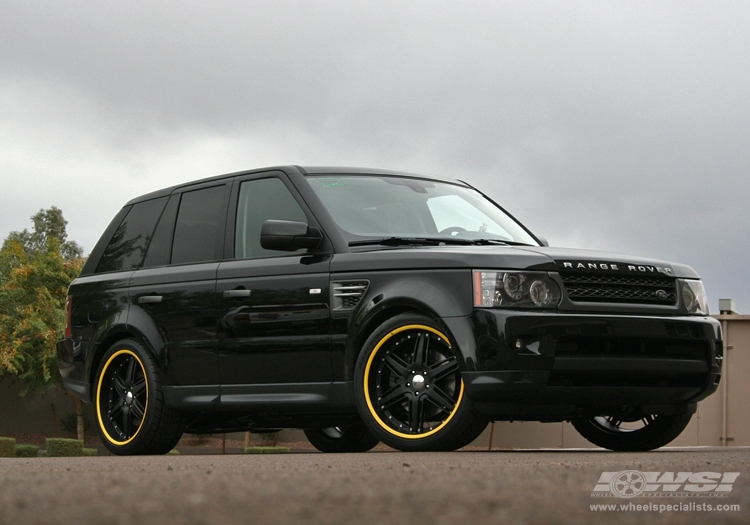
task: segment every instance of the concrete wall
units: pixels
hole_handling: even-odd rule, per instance
[[[5,380],[0,383],[0,435],[24,433],[51,436],[73,437],[64,430],[60,420],[70,413],[75,414],[75,404],[72,396],[57,389],[51,389],[44,393],[29,393],[22,397],[18,396],[22,389],[21,385]],[[94,413],[92,405],[84,405],[84,413],[91,423],[91,428],[88,433],[95,434],[94,421]]]

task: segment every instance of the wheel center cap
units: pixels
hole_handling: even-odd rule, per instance
[[[133,401],[134,397],[132,392],[128,391],[125,396],[125,401],[129,404],[131,404]]]
[[[420,374],[416,374],[412,379],[412,384],[414,388],[414,389],[418,390],[424,387],[425,383],[425,378]]]

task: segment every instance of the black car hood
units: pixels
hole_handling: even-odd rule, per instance
[[[449,269],[516,269],[550,271],[589,272],[650,275],[665,275],[684,278],[698,278],[697,273],[689,266],[658,260],[606,252],[560,248],[521,246],[438,246],[434,247],[417,247],[377,248],[349,253],[334,255],[331,262],[331,272],[342,272],[383,270]]]

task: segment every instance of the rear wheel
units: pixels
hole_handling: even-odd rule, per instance
[[[387,445],[403,451],[453,450],[472,442],[484,429],[489,421],[475,411],[472,403],[464,394],[464,386],[456,354],[450,340],[430,318],[416,314],[401,314],[389,320],[375,330],[365,343],[355,368],[355,392],[358,409],[364,422],[372,433]]]
[[[320,451],[329,453],[352,452],[365,452],[370,450],[376,446],[379,442],[378,438],[372,435],[362,423],[350,423],[344,425],[319,429],[308,429],[304,430],[305,435],[313,446]]]
[[[161,388],[162,380],[161,372],[150,355],[138,341],[128,339],[116,343],[105,353],[98,370],[96,378],[95,403],[98,431],[104,446],[114,454],[123,455],[166,453],[176,445],[182,433],[182,418],[180,413],[165,406]]]
[[[685,429],[691,418],[691,414],[681,414],[677,415],[647,415],[640,419],[627,421],[614,416],[599,416],[586,420],[572,421],[573,425],[582,436],[592,443],[601,447],[616,451],[646,451],[655,449],[666,445],[672,441]]]

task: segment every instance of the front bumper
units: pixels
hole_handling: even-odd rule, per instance
[[[682,411],[714,392],[720,381],[723,346],[719,321],[706,317],[673,317],[577,314],[525,312],[494,309],[477,309],[467,318],[444,319],[464,352],[466,393],[485,413],[510,419],[557,419],[639,407],[652,413],[673,413]]]

